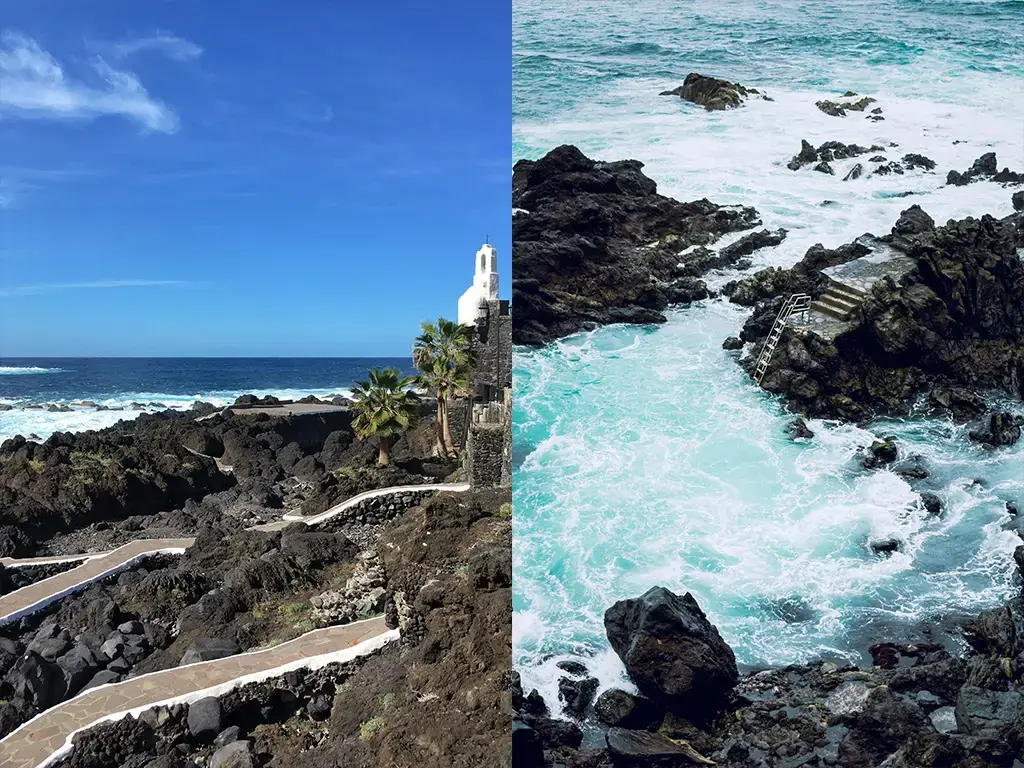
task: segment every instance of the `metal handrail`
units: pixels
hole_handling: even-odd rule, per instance
[[[806,315],[810,308],[811,298],[808,294],[799,293],[791,295],[784,303],[778,314],[767,339],[761,350],[755,369],[754,380],[760,385],[767,370],[783,331],[791,318],[795,314]]]

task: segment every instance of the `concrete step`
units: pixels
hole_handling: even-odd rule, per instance
[[[845,320],[849,319],[851,313],[849,310],[827,303],[820,301],[815,301],[811,303],[811,308],[816,311],[840,320]]]
[[[853,299],[848,296],[835,293],[829,288],[818,300],[829,303],[837,306],[845,308],[852,311],[860,307],[862,303],[861,300]]]
[[[841,283],[833,279],[829,279],[827,289],[829,291],[848,296],[854,299],[862,300],[867,297],[867,292],[855,287]]]

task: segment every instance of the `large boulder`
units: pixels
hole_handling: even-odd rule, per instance
[[[195,738],[201,741],[211,742],[223,729],[223,712],[220,700],[215,697],[205,697],[194,702],[189,706],[186,723],[189,733]]]
[[[9,670],[4,680],[4,687],[9,688],[15,697],[30,703],[38,710],[44,710],[60,702],[68,692],[63,670],[56,664],[45,659],[34,651],[29,651]]]
[[[229,639],[223,638],[198,638],[187,649],[179,661],[179,665],[184,665],[223,658],[237,654],[241,650],[237,643]]]
[[[734,653],[707,618],[691,594],[677,595],[663,587],[653,587],[640,597],[616,602],[605,614],[605,627],[611,646],[622,660],[630,677],[644,695],[656,700],[668,700],[685,709],[716,709],[739,679]]]
[[[610,728],[606,735],[606,742],[616,765],[631,768],[673,768],[696,765],[716,765],[713,761],[700,754],[684,740],[670,738],[663,734],[617,728]]]
[[[988,419],[977,427],[968,433],[971,440],[982,444],[987,447],[996,447],[1012,445],[1018,441],[1021,435],[1021,426],[1024,420],[1008,412],[997,412],[989,415]]]

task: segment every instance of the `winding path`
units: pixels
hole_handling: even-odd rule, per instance
[[[0,757],[3,768],[36,768],[52,762],[69,752],[74,734],[105,721],[116,721],[128,715],[136,715],[154,706],[187,703],[209,696],[219,696],[234,688],[248,683],[279,676],[291,670],[303,667],[316,669],[332,662],[344,662],[372,652],[397,638],[398,630],[388,630],[382,616],[364,621],[313,631],[291,641],[269,648],[215,660],[158,671],[84,691],[71,699],[45,711],[0,740]]]
[[[388,630],[381,616],[370,620],[312,631],[293,640],[268,649],[239,654],[227,658],[168,669],[93,688],[41,713],[0,741],[0,767],[5,768],[33,768],[47,764],[69,751],[72,735],[103,721],[111,721],[163,704],[193,701],[206,696],[220,695],[234,687],[281,674],[294,668],[321,666],[372,652],[398,636],[397,630]],[[16,620],[154,553],[183,553],[195,539],[139,539],[107,552],[56,557],[0,558],[5,568],[81,560],[83,564],[0,597],[0,624]],[[316,525],[372,497],[423,491],[463,492],[470,489],[469,483],[396,486],[360,493],[319,514],[307,517],[287,513],[281,520],[251,528],[266,531],[280,530],[296,522]]]

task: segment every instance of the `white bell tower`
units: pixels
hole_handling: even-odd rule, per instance
[[[476,252],[474,278],[472,286],[461,296],[458,302],[458,322],[462,324],[473,325],[485,309],[488,301],[498,299],[499,277],[497,273],[497,253],[495,248],[489,244],[485,244]]]

